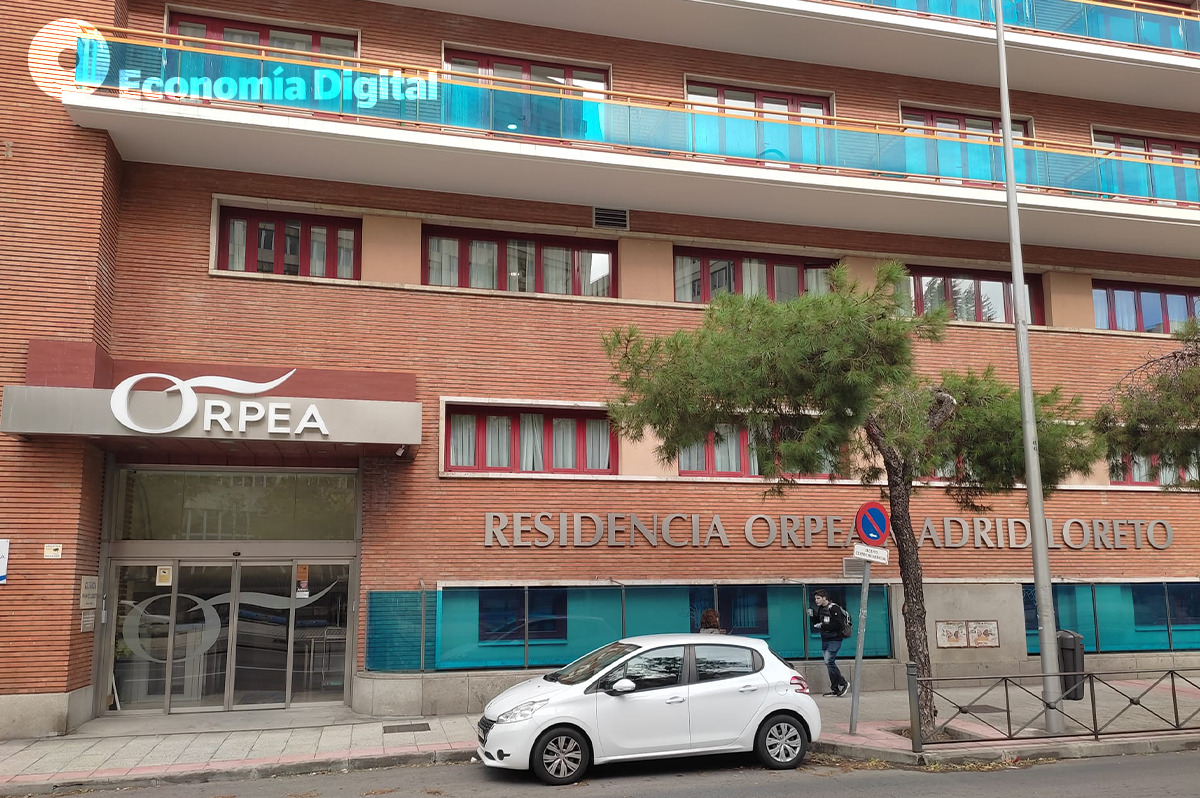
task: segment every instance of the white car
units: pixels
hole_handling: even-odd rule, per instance
[[[820,713],[804,679],[760,639],[699,633],[630,637],[609,644],[556,671],[515,685],[488,703],[478,725],[478,756],[486,766],[519,770],[532,769],[543,782],[556,786],[580,780],[590,765],[620,761],[754,750],[765,766],[774,769],[794,768],[802,762],[810,742],[817,740],[821,731]]]

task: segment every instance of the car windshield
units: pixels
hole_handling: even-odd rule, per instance
[[[555,681],[570,685],[578,684],[592,677],[601,670],[630,652],[637,650],[638,646],[626,643],[614,642],[592,652],[586,655],[557,671],[547,674],[544,678],[549,681]]]

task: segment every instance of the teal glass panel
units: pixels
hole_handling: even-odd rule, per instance
[[[1091,585],[1079,585],[1057,584],[1053,586],[1053,592],[1058,629],[1073,631],[1082,635],[1086,652],[1097,652],[1097,641],[1096,618]]]
[[[369,591],[368,596],[366,626],[366,670],[371,671],[405,671],[418,670],[421,665],[421,591]],[[426,629],[433,629],[432,618],[436,611],[432,594],[426,593]],[[432,660],[427,651],[426,666],[432,666]]]
[[[1167,599],[1170,616],[1172,649],[1177,651],[1186,650],[1200,650],[1200,583],[1167,584]]]
[[[436,668],[441,669],[466,668],[524,668],[525,650],[523,630],[524,606],[523,590],[504,588],[448,588],[438,592],[438,619],[436,649]]]
[[[721,153],[721,121],[719,116],[711,112],[698,112],[690,114],[691,122],[691,129],[693,151],[700,154],[716,155]]]
[[[566,664],[589,652],[621,637],[621,596],[619,588],[530,588],[529,651],[529,667],[555,666]],[[564,618],[549,618],[534,612],[536,606],[545,606],[552,603],[538,598],[559,592],[566,593],[566,612]],[[545,634],[553,629],[553,634]]]
[[[1137,651],[1169,651],[1166,595],[1163,583],[1143,584],[1095,584],[1096,614],[1100,622],[1099,636],[1100,650],[1106,652]]]
[[[625,636],[665,633],[686,633],[693,630],[691,615],[691,592],[687,586],[679,587],[630,587],[625,590],[626,609],[625,620]]]
[[[887,658],[892,656],[888,585],[877,584],[869,586],[864,658]],[[846,609],[854,626],[853,636],[845,640],[839,653],[840,658],[854,658],[858,632],[861,585],[831,584],[808,585],[809,606],[817,610],[811,598],[814,591],[822,588],[826,590],[830,600]],[[804,622],[808,631],[808,655],[810,659],[819,659],[821,655],[820,633],[812,629],[812,624],[805,613],[803,620],[797,618],[798,622]]]
[[[765,638],[773,650],[786,658],[795,659],[802,659],[806,657],[805,643],[809,626],[805,608],[805,592],[802,585],[766,585],[768,634]]]

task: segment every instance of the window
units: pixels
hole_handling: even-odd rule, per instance
[[[1200,314],[1200,289],[1186,289],[1179,287],[1110,283],[1093,283],[1093,300],[1096,329],[1164,333],[1169,333],[1185,321]]]
[[[425,232],[426,258],[424,281],[426,285],[491,289],[520,293],[539,293],[599,297],[616,296],[616,248],[613,242],[433,228]]]
[[[601,689],[608,689],[622,678],[633,680],[637,690],[645,690],[680,685],[683,668],[684,646],[673,646],[652,650],[634,657],[604,677],[600,683]]]
[[[720,586],[716,596],[717,609],[721,622],[721,628],[734,635],[769,635],[769,624],[767,614],[768,596],[766,587],[752,585]],[[689,599],[692,631],[698,631],[703,611],[713,606],[714,594],[711,588],[691,588]]]
[[[697,152],[768,161],[814,163],[821,145],[818,130],[813,126],[787,123],[791,121],[805,121],[819,125],[825,123],[830,111],[829,98],[776,91],[688,81],[687,99],[697,113],[692,115],[692,139]]]
[[[999,272],[958,272],[909,266],[910,276],[899,289],[900,293],[906,295],[917,315],[948,305],[952,319],[962,321],[989,322],[1013,322],[1014,312],[1011,290],[1011,278]],[[1032,323],[1042,325],[1044,317],[1042,302],[1040,276],[1030,275],[1026,285],[1026,298],[1031,309]]]
[[[603,103],[568,101],[547,94],[554,91],[543,85],[531,86],[518,81],[528,81],[540,84],[553,84],[564,97],[580,97],[592,100],[604,98],[609,79],[607,71],[599,68],[476,53],[447,51],[445,68],[455,73],[446,93],[448,119],[454,124],[469,127],[478,127],[519,135],[601,140]],[[509,90],[476,89],[469,84],[477,83]]]
[[[1160,463],[1158,456],[1149,457],[1141,455],[1125,455],[1120,468],[1110,468],[1110,483],[1116,485],[1178,485],[1182,482],[1195,481],[1200,477],[1200,458],[1195,459],[1189,464],[1181,468],[1172,468],[1163,463],[1156,477],[1152,475],[1152,464],[1156,466]]]
[[[675,301],[697,303],[710,302],[713,296],[723,293],[742,293],[748,295],[765,295],[777,301],[792,300],[802,293],[827,293],[829,289],[828,277],[831,261],[772,255],[675,249]]]
[[[753,650],[741,647],[725,645],[696,645],[695,650],[697,682],[704,682],[752,674],[761,669],[761,663],[757,662]]]
[[[749,477],[760,476],[762,472],[758,449],[746,428],[731,424],[718,424],[716,433],[708,436],[707,440],[692,445],[682,450],[679,455],[679,475],[684,476],[736,476]],[[833,459],[826,457],[820,472],[802,476],[827,476],[836,473],[837,464]]]
[[[616,440],[606,417],[599,413],[548,413],[532,408],[528,410],[468,408],[447,408],[448,430],[446,445],[446,462],[448,470],[541,473],[616,473]]]
[[[527,630],[529,640],[562,640],[567,638],[567,592],[563,589],[539,588],[528,590],[528,620],[525,613],[526,590],[519,588],[485,588],[478,591],[478,633],[480,642],[524,641]]]
[[[1172,201],[1200,202],[1200,169],[1194,168],[1200,165],[1200,143],[1103,132],[1096,132],[1093,139],[1096,145],[1110,150],[1121,159],[1105,162],[1103,166],[1102,184],[1116,193]]]
[[[169,32],[191,37],[317,53],[334,57],[353,58],[356,54],[356,41],[351,36],[257,23],[240,20],[224,20],[185,14],[171,14]]]
[[[263,211],[223,206],[221,210],[217,265],[220,270],[357,280],[361,278],[361,220],[341,217],[324,217]]]
[[[905,143],[906,171],[911,174],[937,176],[955,182],[995,182],[1004,180],[1002,148],[994,145],[1000,143],[1001,123],[997,117],[912,108],[904,108],[901,115],[907,136]],[[1016,182],[1024,182],[1024,176],[1032,170],[1032,155],[1018,150],[1015,157]],[[1014,143],[1019,146],[1022,138],[1028,137],[1028,122],[1013,120]]]

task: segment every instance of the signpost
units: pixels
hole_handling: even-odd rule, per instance
[[[864,561],[857,632],[855,663],[853,673],[852,701],[848,733],[855,736],[862,680],[861,673],[864,651],[870,572],[872,563],[888,564],[890,552],[884,547],[890,534],[890,522],[886,508],[878,502],[867,502],[860,507],[855,517],[855,529],[862,542],[854,545],[854,557]]]

